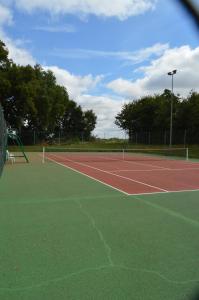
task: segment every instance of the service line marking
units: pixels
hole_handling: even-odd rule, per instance
[[[114,170],[110,172],[141,172],[145,171],[143,172],[159,171],[180,171],[199,170],[199,168],[179,168],[173,169],[175,168],[171,169],[173,168],[167,168],[163,169],[144,169],[140,170],[136,169],[130,169]]]
[[[154,164],[144,163],[139,162],[130,160],[123,158],[125,159],[114,158],[116,159],[112,158],[109,158],[102,156],[101,157],[107,160],[119,161],[130,164],[145,166],[157,167],[159,169],[163,169],[163,170],[167,169],[167,168],[160,166]],[[163,160],[157,160],[160,161],[164,161],[169,159],[165,159]]]

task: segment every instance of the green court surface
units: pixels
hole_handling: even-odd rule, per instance
[[[40,157],[35,154],[30,157],[30,164],[21,163],[9,164],[5,167],[3,175],[0,181],[0,300],[27,300],[98,299],[102,300],[111,299],[115,300],[132,299],[140,300],[181,299],[190,299],[199,286],[199,192],[169,193],[150,195],[127,196],[111,188],[66,168],[52,163],[42,164]]]

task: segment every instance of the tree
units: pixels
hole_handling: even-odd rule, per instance
[[[0,42],[0,99],[4,109],[5,117],[9,126],[19,130],[34,130],[43,131],[48,133],[54,131],[56,127],[60,127],[60,121],[64,114],[69,98],[66,89],[56,84],[56,79],[54,75],[51,71],[44,71],[38,64],[34,67],[29,65],[25,66],[18,66],[8,59],[8,52],[3,42]]]
[[[9,64],[10,66],[11,61],[8,58],[8,49],[7,51],[6,46],[0,39],[0,68],[1,70],[6,68]]]
[[[95,128],[96,123],[97,119],[97,118],[93,111],[92,110],[88,110],[83,113],[83,129],[84,139],[87,140],[91,137],[91,133]]]
[[[81,135],[83,131],[83,113],[81,107],[74,102],[73,100],[69,100],[69,101],[66,108],[62,121],[63,130],[66,136],[66,137],[70,138],[74,137],[81,138]]]
[[[132,136],[134,132],[136,132],[146,130],[152,130],[154,127],[155,114],[157,106],[156,98],[151,96],[147,96],[149,97],[144,97],[139,100],[136,100],[128,104],[125,104],[122,109],[121,113],[120,113],[116,116],[116,120],[115,123],[121,128],[127,131],[131,140],[132,140]]]
[[[163,129],[168,129],[170,125],[170,117],[171,97],[173,102],[173,112],[174,126],[176,123],[177,113],[179,109],[180,103],[179,97],[174,95],[168,90],[166,90],[162,93],[164,94],[143,97],[139,100],[135,100],[129,103],[124,105],[121,112],[117,115],[115,120],[115,124],[128,132],[131,141],[133,133],[141,131],[149,131]]]
[[[10,82],[8,78],[8,73],[11,63],[11,62],[8,58],[8,51],[6,48],[5,44],[0,40],[0,102],[3,106],[4,99],[9,98],[10,94],[10,90],[11,86]]]
[[[8,51],[4,43],[0,41],[0,100],[4,109],[5,118],[10,128],[14,128],[22,132],[33,130],[38,132],[42,132],[42,137],[44,138],[55,133],[58,130],[63,129],[67,137],[76,137],[81,138],[83,134],[86,138],[90,137],[92,131],[95,127],[96,123],[96,115],[90,110],[83,112],[81,106],[69,98],[66,88],[57,84],[55,76],[52,71],[46,71],[38,64],[33,67],[29,65],[25,66],[20,66],[8,59]]]
[[[94,114],[92,110],[90,110],[83,112],[81,106],[77,105],[73,100],[70,100],[67,105],[62,121],[62,126],[64,133],[67,138],[77,138],[81,140],[86,138],[86,140],[90,138],[91,134],[95,127],[97,118],[95,114]]]

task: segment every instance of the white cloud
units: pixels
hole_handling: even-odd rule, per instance
[[[36,62],[35,60],[29,52],[25,49],[17,47],[13,41],[9,39],[9,41],[7,38],[6,42],[7,48],[8,46],[9,53],[9,57],[17,64],[26,66],[27,64],[32,65],[32,66],[36,64]]]
[[[113,2],[110,0],[64,0],[29,0],[13,0],[18,8],[25,10],[30,12],[37,9],[40,9],[48,11],[52,14],[73,14],[86,15],[93,14],[97,16],[110,17],[116,17],[121,20],[127,19],[128,17],[141,14],[149,10],[154,9],[156,4],[157,0],[118,0]]]
[[[70,98],[75,100],[79,104],[81,105],[84,110],[88,110],[92,109],[97,116],[97,126],[95,132],[96,135],[103,137],[106,131],[106,137],[116,136],[120,136],[124,135],[118,128],[114,123],[116,114],[120,111],[123,103],[123,99],[115,97],[107,96],[95,96],[88,94],[98,83],[102,80],[103,76],[98,76],[94,77],[91,75],[79,76],[72,74],[66,70],[59,68],[55,66],[52,67],[46,66],[45,69],[49,69],[55,74],[58,84],[65,86],[69,94]]]
[[[143,91],[140,85],[140,81],[142,82],[144,79],[142,80],[137,80],[134,82],[129,81],[122,78],[117,78],[119,79],[114,80],[107,84],[107,87],[112,90],[117,94],[122,95],[128,97],[132,97],[136,98],[140,96],[145,94],[145,93],[144,89]]]
[[[36,26],[34,29],[34,30],[43,31],[54,33],[63,32],[67,33],[71,33],[76,32],[76,28],[72,25],[68,24],[64,25],[58,26]]]
[[[138,69],[143,72],[143,78],[132,81],[127,80],[120,78],[114,80],[107,85],[107,87],[113,90],[117,94],[133,98],[137,98],[145,95],[162,92],[166,88],[171,90],[171,78],[166,74],[170,71],[177,68],[177,73],[174,79],[174,92],[183,95],[187,95],[191,89],[199,91],[199,75],[198,71],[199,67],[199,47],[192,49],[188,46],[182,46],[182,47],[170,49],[166,50],[163,55],[159,58],[151,61],[150,65]]]
[[[150,47],[148,47],[144,49],[140,49],[140,50],[133,53],[128,57],[126,58],[128,59],[135,63],[139,63],[144,61],[144,60],[148,59],[152,56],[158,56],[156,57],[163,55],[165,51],[169,48],[169,44],[163,44],[157,43]]]
[[[103,51],[99,50],[81,49],[56,49],[53,51],[53,55],[56,56],[64,58],[76,58],[83,59],[102,58],[111,58],[119,60],[126,61],[133,63],[133,64],[140,63],[152,57],[153,56],[160,56],[169,48],[169,44],[162,44],[158,43],[148,48],[147,48],[132,52],[126,51]]]
[[[8,49],[9,53],[9,58],[13,60],[16,64],[23,65],[28,65],[28,64],[32,65],[32,66],[36,64],[36,62],[32,55],[29,52],[29,51],[22,47],[23,43],[23,41],[15,40],[17,41],[15,41],[11,39],[0,29],[0,39],[2,39]]]
[[[50,70],[56,75],[57,83],[66,87],[69,94],[70,98],[75,100],[79,104],[81,105],[84,110],[92,109],[96,113],[97,117],[97,126],[94,134],[101,137],[106,137],[106,138],[114,136],[118,137],[119,136],[123,137],[124,133],[118,130],[118,129],[114,123],[116,114],[121,110],[122,103],[123,103],[122,99],[119,99],[108,96],[93,96],[84,93],[89,92],[93,88],[100,82],[103,76],[98,76],[94,77],[91,75],[79,76],[72,74],[66,70],[53,66],[49,67],[45,65],[44,70]],[[9,56],[17,63],[23,65],[30,64],[36,64],[30,53],[24,49],[18,48],[12,40],[4,36],[4,42],[6,38],[6,44],[10,52]]]
[[[121,97],[120,99],[109,96],[97,96],[85,95],[81,95],[77,98],[78,104],[79,102],[82,107],[82,108],[86,110],[88,109],[92,109],[95,113],[97,116],[97,125],[94,134],[100,137],[110,138],[111,137],[123,137],[124,139],[124,132],[120,130],[119,129],[114,123],[115,121],[115,117],[121,110],[121,108],[123,104],[123,100]]]
[[[60,68],[56,66],[46,66],[43,68],[51,70],[55,75],[57,80],[57,83],[66,87],[70,97],[75,100],[80,95],[87,92],[96,86],[96,84],[100,82],[103,76],[98,76],[94,77],[90,74],[85,76],[79,76],[72,74],[66,70]]]
[[[13,21],[13,19],[12,12],[6,7],[0,4],[0,26],[5,25],[11,25]]]
[[[7,48],[8,48],[9,54],[9,58],[13,60],[16,64],[25,65],[29,64],[34,65],[35,61],[31,54],[26,50],[23,47],[23,41],[21,40],[13,40],[7,36],[3,28],[7,25],[11,25],[13,24],[13,20],[12,13],[8,8],[0,4],[0,39],[5,43]]]

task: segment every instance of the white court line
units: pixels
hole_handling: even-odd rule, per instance
[[[128,193],[115,187],[104,182],[99,180],[84,173],[75,169],[64,164],[60,163],[53,159],[46,156],[45,159],[47,159],[52,161],[57,164],[73,171],[80,174],[85,176],[97,182],[99,182],[118,191],[124,194],[130,196],[128,195],[132,195]]]
[[[120,169],[122,170],[119,169],[117,170],[112,170],[111,172],[115,173],[120,172],[141,172],[145,171],[143,172],[152,171],[161,171],[170,170],[168,169],[141,169],[143,170],[137,169]]]
[[[154,167],[165,170],[168,168],[163,167],[153,164],[143,163],[132,161],[126,160],[124,159],[123,161],[129,164],[135,164],[137,165],[148,166]],[[160,161],[162,160],[157,160]],[[163,161],[165,161],[164,159]]]
[[[156,167],[160,169],[164,169],[163,170],[167,169],[167,168],[152,164],[144,163],[139,162],[130,160],[127,159],[127,161],[124,157],[124,159],[120,159],[116,158],[118,159],[103,157],[105,156],[99,156],[101,157],[108,160],[119,161],[126,163],[127,163],[145,166],[149,166]],[[160,161],[165,161],[166,159],[162,160],[157,160]]]
[[[118,175],[101,169],[94,167],[91,166],[83,163],[77,162],[75,162],[69,159],[64,158],[65,160],[73,163],[76,164],[90,168],[107,174],[121,178],[133,182],[143,185],[153,188],[154,188],[160,191],[167,192],[168,192],[167,190],[151,185],[148,184],[140,181],[134,180],[130,178],[123,176]],[[55,155],[50,155],[58,159],[60,159],[60,157]],[[84,174],[83,172],[82,174]]]
[[[167,194],[175,193],[188,192],[199,192],[199,189],[193,189],[191,190],[187,189],[185,190],[171,191],[167,191],[166,195]],[[139,193],[135,194],[128,194],[128,196],[137,196],[146,195],[161,194],[165,194],[165,192],[150,192],[146,193],[141,193],[137,194]]]
[[[174,169],[170,168],[167,168],[163,169],[146,169],[140,170],[136,169],[138,170],[133,169],[129,170],[129,169],[118,170],[114,170],[110,172],[126,172],[124,171],[129,172],[139,172],[146,171],[144,172],[157,171],[180,171],[195,170],[199,170],[199,168],[184,168],[180,169],[182,168]]]

